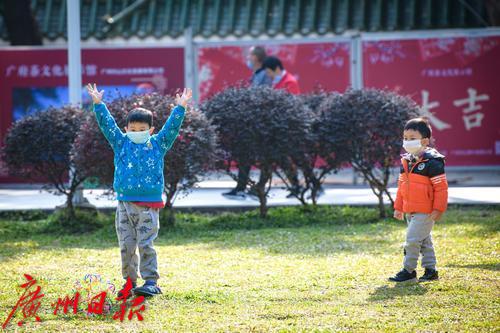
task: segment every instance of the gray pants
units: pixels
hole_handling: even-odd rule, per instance
[[[435,222],[429,218],[429,214],[413,213],[415,214],[407,214],[406,217],[408,226],[406,236],[406,240],[404,248],[404,259],[403,266],[407,271],[412,272],[417,268],[418,259],[420,254],[422,255],[421,263],[422,267],[426,268],[435,269],[436,265],[436,260],[431,233],[432,228]]]
[[[157,268],[157,255],[152,242],[157,238],[159,229],[159,209],[157,209],[139,206],[131,202],[122,201],[118,201],[118,204],[115,217],[115,225],[120,247],[122,266],[122,275],[125,280],[128,276],[135,283],[138,277],[138,260],[140,263],[140,273],[143,280],[158,280],[159,276]],[[136,253],[137,246],[139,249],[140,262]]]

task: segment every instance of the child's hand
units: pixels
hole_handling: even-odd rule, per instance
[[[102,102],[102,98],[104,93],[104,90],[100,91],[99,92],[96,85],[95,82],[93,87],[92,84],[88,84],[87,86],[87,90],[89,94],[92,98],[94,104],[98,104]]]
[[[185,109],[187,105],[187,104],[192,97],[192,90],[188,88],[184,88],[182,95],[176,94],[176,98],[175,100],[177,104],[183,106]]]
[[[429,218],[433,220],[434,221],[439,221],[441,219],[443,212],[436,210],[432,210],[434,211],[430,214]]]
[[[398,220],[402,220],[404,219],[403,212],[396,210],[394,212],[394,218]]]

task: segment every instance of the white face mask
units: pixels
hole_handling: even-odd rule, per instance
[[[149,130],[144,130],[146,131],[138,131],[134,132],[130,131],[126,133],[127,136],[133,143],[138,144],[143,144],[147,142],[150,138],[150,135]]]
[[[415,155],[419,153],[421,151],[422,147],[421,141],[420,139],[416,139],[414,140],[404,140],[403,143],[403,148],[409,153]]]

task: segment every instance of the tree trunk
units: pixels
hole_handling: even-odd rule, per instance
[[[260,206],[260,217],[262,218],[266,218],[267,216],[267,210],[268,212],[267,203],[267,199],[265,194],[262,198],[259,194]]]
[[[318,193],[316,189],[314,188],[313,187],[312,194],[312,204],[315,208],[317,205],[317,193]]]
[[[378,205],[379,209],[379,214],[380,218],[387,218],[386,213],[383,196],[384,192],[383,191],[379,191],[377,195],[379,201]]]
[[[311,195],[313,203],[313,206],[316,206],[317,204],[318,195],[320,191],[321,187],[321,181],[315,178],[313,178],[312,182]]]
[[[268,209],[267,208],[267,195],[266,186],[267,182],[271,179],[272,172],[266,167],[262,167],[260,171],[260,175],[258,183],[254,186],[258,194],[260,205],[260,215],[262,218],[266,218]]]
[[[394,200],[387,187],[384,190],[384,191],[387,195],[389,199],[391,206],[391,208],[394,204]]]
[[[170,184],[168,188],[165,188],[166,197],[166,201],[164,211],[163,217],[166,217],[165,226],[172,228],[175,226],[175,214],[173,206],[173,201],[176,194],[177,188],[177,184],[178,180],[174,180],[172,179]]]
[[[164,215],[166,218],[165,225],[169,228],[173,228],[175,225],[175,212],[172,206],[165,205],[165,211]]]
[[[74,193],[70,191],[67,195],[66,200],[66,208],[62,210],[63,214],[61,224],[65,227],[69,229],[74,229],[74,227],[77,222],[75,210],[73,204],[73,197]]]

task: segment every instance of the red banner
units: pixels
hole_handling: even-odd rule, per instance
[[[296,77],[302,92],[309,92],[319,88],[329,91],[344,91],[350,84],[350,42],[341,42],[294,44],[276,44],[264,45],[267,53],[278,57],[282,62],[286,70]],[[228,86],[234,85],[240,82],[249,82],[252,73],[246,66],[246,59],[250,46],[205,46],[198,49],[198,76],[200,100],[204,99]]]
[[[363,41],[363,71],[365,87],[387,88],[408,95],[421,105],[423,110],[430,119],[437,149],[447,156],[447,164],[464,166],[483,165],[500,165],[500,95],[498,91],[500,84],[500,37],[485,37],[435,38],[426,39]]]
[[[67,72],[67,51],[63,49],[12,49],[0,50],[0,141],[3,145],[3,139],[11,123],[35,111],[45,109],[50,106],[60,106],[69,103]],[[168,93],[184,87],[184,48],[101,48],[99,49],[82,49],[82,66],[83,84],[90,82],[98,84],[100,88],[106,91],[105,97],[108,101],[119,95],[123,96],[135,93],[158,91],[164,93]],[[0,182],[9,182],[15,180],[5,174],[0,161]],[[89,102],[82,86],[83,103]]]

